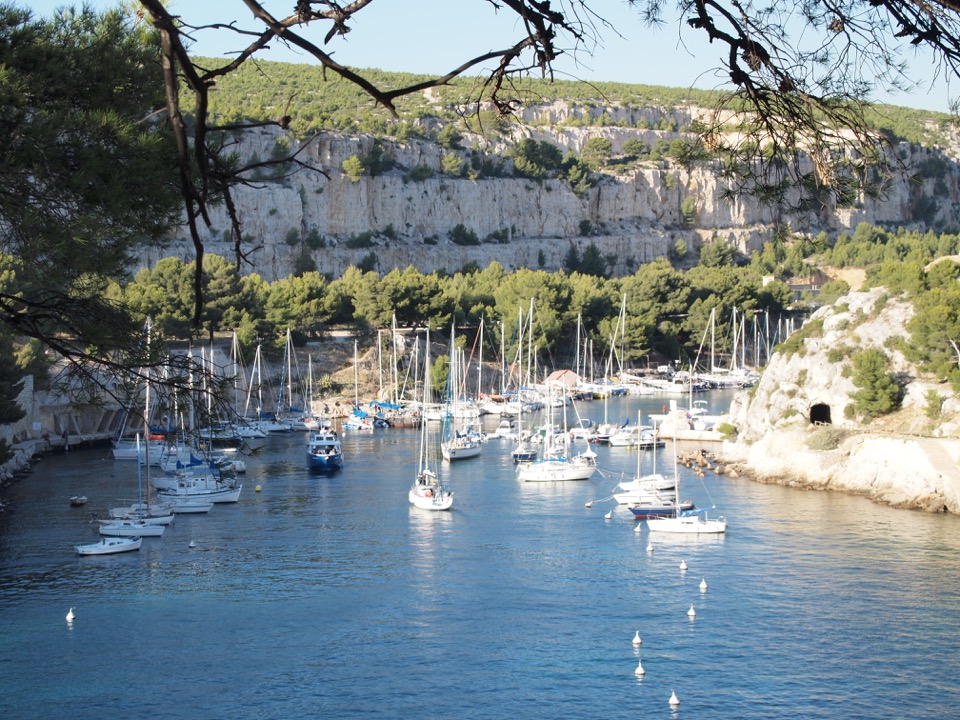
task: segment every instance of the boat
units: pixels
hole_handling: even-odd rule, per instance
[[[437,474],[430,467],[430,435],[431,431],[427,422],[422,422],[421,427],[419,456],[417,473],[408,494],[409,503],[420,509],[438,511],[451,510],[453,502],[453,494],[443,486]],[[429,330],[427,330],[424,375],[424,406],[429,405],[430,385]]]
[[[547,482],[589,480],[597,470],[596,454],[591,449],[569,458],[570,438],[565,428],[557,433],[552,431],[544,437],[545,451],[542,459],[531,462],[522,462],[517,465],[516,473],[519,480],[530,482]],[[553,428],[552,422],[548,422],[548,427]]]
[[[455,343],[455,331],[452,326],[450,344],[450,376],[447,384],[448,398],[446,413],[444,417],[443,438],[441,442],[441,452],[444,459],[448,461],[460,460],[478,456],[482,450],[483,444],[481,435],[471,424],[462,422],[466,419],[480,416],[474,407],[472,415],[469,411],[461,409],[460,404],[462,390],[460,381],[463,362]]]
[[[162,536],[166,528],[166,525],[153,525],[141,521],[131,520],[115,520],[100,520],[101,524],[99,528],[99,534],[109,536],[136,537],[157,537]]]
[[[511,453],[514,463],[533,462],[538,458],[539,449],[530,430],[524,430],[523,425],[524,405],[521,395],[523,388],[522,380],[523,376],[523,338],[524,326],[522,310],[518,316],[518,334],[516,363],[517,367],[518,384],[516,405],[518,409],[516,413],[517,420],[517,444]]]
[[[675,501],[677,506],[671,514],[647,518],[648,529],[652,532],[659,532],[679,534],[720,534],[726,532],[727,523],[724,517],[710,519],[706,509],[682,509],[680,501],[680,490],[679,475],[675,465]]]
[[[310,469],[330,471],[341,468],[343,463],[343,449],[338,434],[328,427],[324,427],[310,434],[307,445],[307,464]]]
[[[651,474],[641,475],[641,453],[637,452],[637,464],[635,477],[629,480],[621,480],[614,489],[612,495],[618,504],[636,507],[635,516],[641,518],[672,514],[675,508],[675,500],[676,480],[665,476],[657,471],[657,463],[656,448],[654,448]],[[693,507],[693,503],[687,503],[689,510]]]
[[[192,498],[188,496],[182,497],[168,498],[169,508],[176,514],[200,514],[209,512],[213,507],[214,503],[200,498]]]
[[[589,441],[596,437],[598,428],[595,422],[588,418],[584,419],[582,418],[577,420],[576,424],[570,428],[569,433],[572,439],[583,439]]]
[[[71,496],[70,499],[70,505],[74,507],[79,507],[85,505],[87,501],[87,496]]]
[[[522,462],[517,465],[517,479],[528,482],[544,482],[589,480],[597,470],[597,465],[594,452],[588,451],[570,458],[563,456],[543,459],[530,462]]]
[[[167,525],[172,523],[175,516],[170,508],[165,505],[151,504],[149,505],[137,502],[127,506],[122,506],[109,509],[108,513],[111,520],[135,520],[154,525]]]
[[[97,555],[114,554],[132,551],[140,549],[142,542],[142,538],[138,536],[128,537],[121,537],[113,536],[106,537],[95,543],[74,546],[78,555]]]
[[[622,426],[619,430],[608,437],[607,444],[612,447],[633,447],[639,449],[647,449],[664,446],[664,441],[658,438],[652,426],[638,424]]]
[[[166,440],[147,439],[146,441],[142,440],[139,432],[135,437],[127,438],[117,438],[112,443],[112,457],[116,460],[142,460],[148,444],[150,448],[150,452],[154,457],[158,457],[163,451],[166,445]]]
[[[488,434],[488,438],[495,438],[510,439],[518,437],[517,421],[512,415],[501,419],[499,424],[496,429]]]
[[[204,503],[233,503],[238,501],[243,485],[231,485],[221,482],[211,485],[208,478],[201,478],[182,476],[178,480],[176,486],[158,491],[158,495],[163,499],[176,505],[187,499]],[[175,508],[174,512],[181,512]]]

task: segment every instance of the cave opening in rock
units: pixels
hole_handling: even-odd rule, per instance
[[[813,424],[832,424],[830,405],[819,403],[812,406],[810,410],[810,422]]]

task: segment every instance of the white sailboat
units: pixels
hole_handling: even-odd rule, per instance
[[[553,404],[549,403],[550,412],[547,425],[548,433],[544,440],[546,448],[542,459],[531,462],[522,462],[517,465],[517,479],[529,482],[546,482],[584,480],[590,479],[597,470],[596,453],[589,449],[583,453],[570,457],[570,439],[565,426],[561,432],[556,432],[552,422],[552,412]]]
[[[428,422],[422,422],[418,466],[417,474],[408,493],[409,502],[417,508],[428,510],[451,510],[453,502],[453,494],[444,488],[436,472],[430,468],[430,456],[429,441],[431,433]],[[430,375],[429,334],[428,330],[426,344],[424,378],[423,403],[425,407],[429,405],[430,399]]]
[[[697,510],[692,509],[685,511],[680,508],[680,489],[679,474],[675,465],[675,509],[669,516],[649,517],[646,522],[650,531],[680,534],[717,534],[726,533],[727,521],[722,517],[712,519],[707,517],[707,509]],[[676,440],[674,440],[674,454],[676,455]]]
[[[444,419],[443,438],[441,442],[441,452],[444,459],[450,461],[465,459],[478,456],[483,448],[482,439],[479,432],[463,421],[469,413],[461,411],[461,382],[463,363],[455,344],[455,330],[452,325],[450,345],[450,373],[448,385],[448,402]]]
[[[99,542],[74,546],[78,555],[95,555],[114,554],[131,551],[139,550],[142,544],[142,537],[120,537],[113,536],[102,538]]]

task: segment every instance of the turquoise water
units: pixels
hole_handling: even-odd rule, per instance
[[[587,482],[524,484],[514,480],[509,441],[490,440],[479,458],[440,467],[457,500],[450,514],[411,509],[405,496],[416,465],[417,430],[389,430],[345,435],[346,468],[332,477],[312,475],[305,469],[305,435],[275,438],[261,456],[249,459],[241,502],[201,516],[180,516],[161,538],[146,538],[141,552],[105,557],[78,557],[72,546],[97,539],[89,514],[137,494],[133,466],[112,461],[104,448],[47,456],[29,477],[4,492],[11,505],[0,519],[0,717],[33,719],[53,711],[71,718],[135,717],[194,718],[384,717],[389,718],[674,718],[941,718],[955,715],[960,699],[960,518],[880,507],[862,498],[762,485],[742,478],[682,476],[685,494],[704,506],[713,502],[731,523],[725,538],[652,538],[622,509],[606,520],[610,502],[585,503],[608,496],[620,473],[633,474],[638,456],[627,449],[597,448],[602,474]],[[612,418],[658,410],[662,400],[623,399],[611,403]],[[71,508],[67,498],[78,493],[91,498],[86,508]],[[600,421],[603,407],[595,402],[580,411]],[[667,704],[672,690],[682,702],[675,712]],[[63,617],[72,605],[77,617],[69,626]],[[644,642],[638,650],[630,642],[638,630]],[[673,468],[661,451],[660,470]],[[646,675],[633,674],[640,658]],[[652,455],[639,458],[648,472]]]

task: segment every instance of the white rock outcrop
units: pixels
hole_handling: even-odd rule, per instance
[[[860,494],[891,505],[960,513],[960,441],[956,437],[952,394],[941,385],[924,380],[890,340],[897,337],[908,338],[906,326],[914,311],[909,301],[890,297],[881,287],[867,292],[853,293],[816,312],[801,331],[803,341],[790,343],[794,350],[775,354],[756,387],[738,394],[729,414],[739,433],[737,441],[724,443],[725,459],[738,462],[745,473],[756,480],[815,489],[831,489]],[[905,387],[901,411],[864,425],[847,414],[856,388],[849,376],[851,353],[866,348],[882,349],[889,357],[891,370]],[[933,421],[925,411],[930,389],[944,395],[941,419]],[[816,450],[815,434],[831,431],[840,439],[835,449]]]

